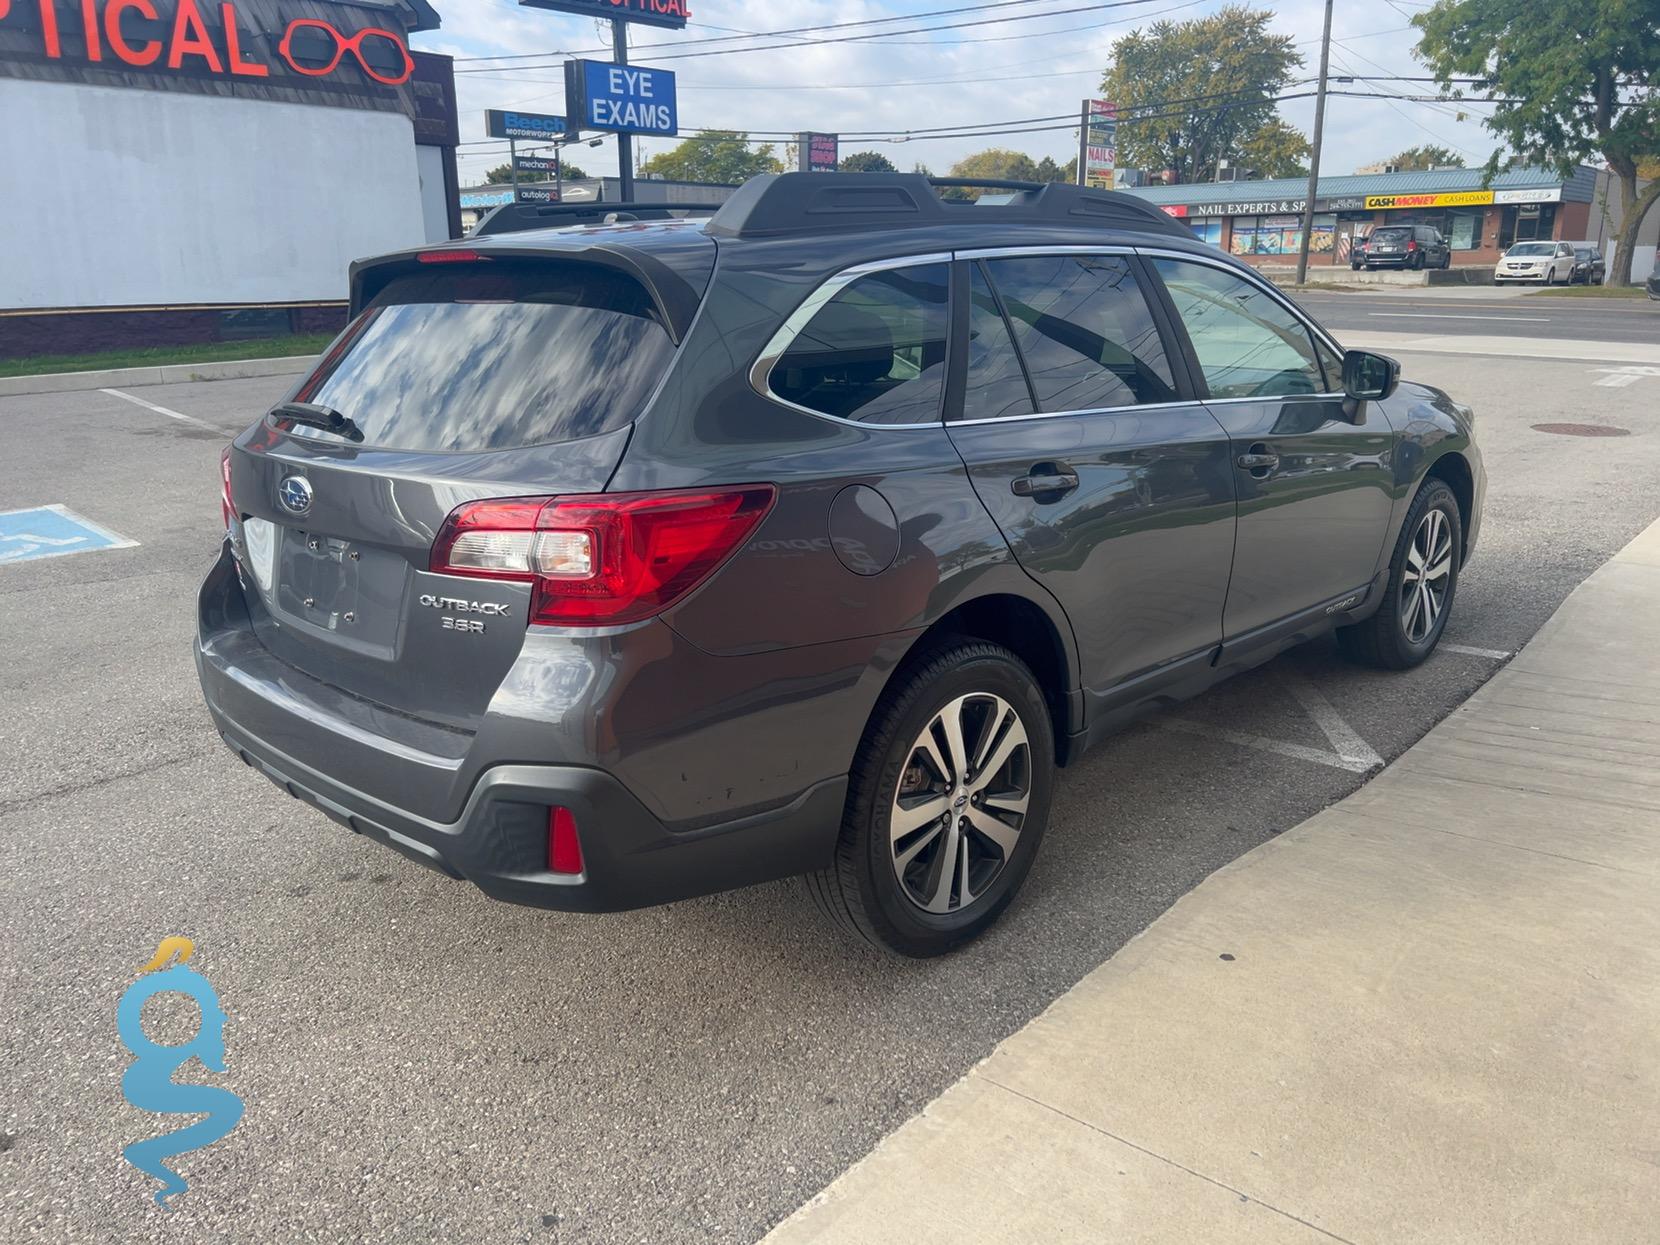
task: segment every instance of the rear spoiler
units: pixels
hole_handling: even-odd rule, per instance
[[[355,318],[392,279],[428,269],[420,258],[423,253],[442,253],[450,262],[489,263],[522,260],[567,260],[594,264],[623,272],[643,285],[662,315],[665,327],[677,347],[684,339],[702,299],[702,293],[682,275],[644,249],[602,242],[571,245],[567,236],[565,245],[538,247],[514,243],[506,247],[469,246],[470,239],[432,245],[384,256],[355,261],[350,266],[349,318]]]
[[[719,210],[720,204],[651,204],[594,202],[545,204],[511,203],[496,207],[483,216],[467,236],[476,237],[538,229],[623,222],[679,219],[689,216],[710,216]]]

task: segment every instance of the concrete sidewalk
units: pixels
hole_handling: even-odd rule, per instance
[[[1077,1242],[1475,1242],[1652,1243],[1660,1241],[1660,524],[1656,524],[1581,585],[1523,652],[1455,713],[1360,791],[1218,872],[766,1238],[773,1245]]]

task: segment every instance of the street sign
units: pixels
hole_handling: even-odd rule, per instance
[[[836,170],[839,160],[837,134],[804,132],[798,135],[798,172],[831,172]]]
[[[540,180],[557,175],[559,168],[558,158],[523,156],[515,156],[512,161],[512,165],[519,173],[537,175],[530,180]]]
[[[672,136],[678,133],[674,73],[666,70],[596,61],[574,60],[565,63],[567,109],[576,129],[631,134]]]
[[[532,187],[520,186],[517,190],[517,202],[524,203],[556,203],[560,201],[558,192],[553,187]]]
[[[490,109],[486,111],[486,131],[488,136],[496,138],[554,140],[566,137],[567,119],[562,116]]]
[[[605,20],[619,20],[675,29],[684,28],[690,15],[687,0],[520,0],[521,6],[568,13]]]
[[[1084,124],[1081,144],[1080,183],[1085,186],[1110,189],[1113,185],[1116,156],[1116,131],[1118,112],[1116,103],[1104,100],[1086,100],[1084,104]]]

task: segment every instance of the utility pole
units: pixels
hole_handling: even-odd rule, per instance
[[[631,202],[634,198],[634,181],[632,136],[627,133],[617,133],[619,159],[619,175],[622,202]],[[628,24],[625,20],[612,18],[614,62],[619,65],[628,65],[627,30]],[[1329,33],[1329,18],[1328,14],[1328,37]]]
[[[1311,155],[1311,164],[1302,219],[1301,237],[1296,282],[1299,286],[1305,283],[1310,250],[1313,218],[1322,145],[1324,114],[1326,101],[1333,7],[1333,0],[1326,0],[1325,7]]]
[[[516,139],[509,137],[510,151],[510,179],[514,204],[518,203],[518,174],[516,148]]]

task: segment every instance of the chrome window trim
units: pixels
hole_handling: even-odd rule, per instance
[[[1037,257],[1044,255],[1091,255],[1134,256],[1135,249],[1126,245],[1102,245],[1092,246],[1071,244],[1054,245],[1030,244],[1024,245],[960,250],[953,252],[953,258],[963,261],[982,259]]]
[[[1098,415],[1111,415],[1115,416],[1176,408],[1197,408],[1207,404],[1196,398],[1186,400],[1107,407],[1044,412],[1034,412],[1007,416],[985,417],[949,421],[948,426],[952,428],[983,424],[1063,418],[1073,416]],[[1309,395],[1323,397],[1328,395]]]
[[[1249,268],[1224,259],[1179,250],[1147,247],[1137,247],[1136,252],[1144,257],[1165,258],[1202,264],[1236,276],[1264,292],[1286,309],[1315,336],[1326,342],[1341,358],[1346,350],[1329,332],[1312,320],[1274,285]],[[1238,399],[1218,399],[1222,401],[1230,401]]]
[[[840,271],[815,288],[776,330],[749,370],[750,386],[759,396],[805,414],[834,423],[861,428],[904,429],[937,429],[944,426],[943,411],[937,420],[900,424],[854,420],[828,414],[785,399],[770,389],[770,375],[775,365],[818,311],[845,287],[864,276],[894,269],[937,263],[950,264],[954,258],[950,252],[932,252],[866,262]],[[947,311],[947,333],[950,329],[949,305]]]

